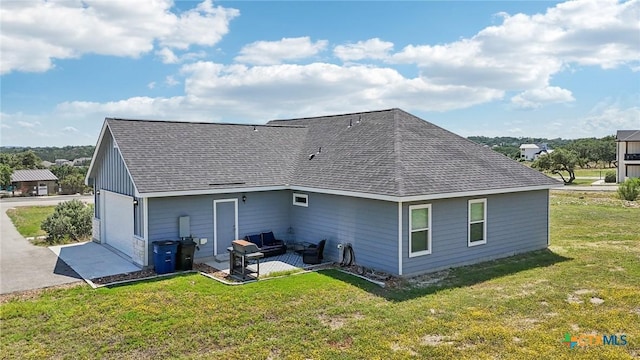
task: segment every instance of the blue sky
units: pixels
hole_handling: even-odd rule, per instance
[[[246,123],[264,123],[269,120],[384,109],[398,107],[461,135],[564,138],[601,137],[622,129],[640,128],[640,0],[631,1],[411,1],[405,2],[169,1],[126,1],[6,1],[1,1],[1,45],[0,69],[1,91],[0,144],[7,146],[55,146],[95,144],[105,117]]]

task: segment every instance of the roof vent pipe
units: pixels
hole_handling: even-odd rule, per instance
[[[349,122],[349,124],[347,128],[351,128],[352,126],[352,119],[350,119]]]
[[[360,115],[356,123],[356,124],[360,124],[362,119],[362,116]]]

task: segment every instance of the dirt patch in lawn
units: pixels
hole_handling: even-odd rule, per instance
[[[67,289],[76,287],[86,285],[86,283],[82,281],[79,281],[71,283],[65,284],[44,288],[22,291],[5,294],[0,295],[0,305],[14,300],[21,301],[25,301],[32,300],[37,298],[45,292],[58,289]]]
[[[427,335],[421,338],[421,344],[425,345],[434,346],[446,345],[453,344],[453,341],[450,341],[451,337],[447,336],[437,335]]]
[[[97,285],[104,286],[111,284],[119,283],[123,282],[154,278],[160,276],[152,269],[143,270],[127,273],[119,274],[91,279],[91,282]],[[218,278],[228,281],[234,281],[227,274],[206,264],[200,264],[198,263],[193,265],[193,270]],[[164,274],[165,275],[170,275],[179,274],[182,272],[174,272],[176,273]]]

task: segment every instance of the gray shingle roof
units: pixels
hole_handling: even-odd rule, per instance
[[[398,109],[315,118],[272,121],[268,124],[296,125],[308,127],[309,131],[304,150],[298,160],[292,184],[327,189],[363,192],[395,196],[411,196],[549,185],[558,185],[557,181],[537,171],[522,165],[496,152]],[[308,154],[315,152],[322,146],[321,152],[308,161]]]
[[[640,141],[640,130],[619,130],[617,131],[616,140],[619,141]]]
[[[55,181],[59,179],[49,170],[45,169],[33,169],[31,170],[16,170],[12,173],[11,177],[11,181],[14,182],[41,181]]]
[[[107,119],[107,124],[118,145],[139,193],[274,186],[295,186],[395,196],[399,197],[538,186],[556,186],[559,182],[493,151],[398,109],[311,118],[272,121],[262,126],[243,125]]]
[[[285,128],[269,126],[258,126],[246,125],[107,119],[108,126],[115,139],[139,193],[170,191],[200,190],[224,188],[284,185],[290,177],[293,170],[294,160],[297,156],[308,129],[291,127]]]

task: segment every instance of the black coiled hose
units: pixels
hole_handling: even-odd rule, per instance
[[[354,251],[351,244],[349,243],[343,245],[343,246],[342,252],[343,250],[342,262],[339,264],[344,267],[353,265],[355,262],[355,256]]]

